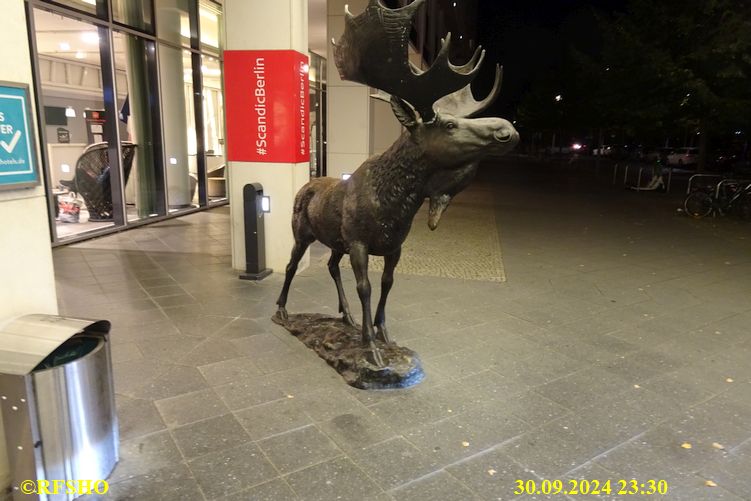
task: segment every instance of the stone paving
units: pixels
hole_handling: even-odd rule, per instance
[[[574,169],[512,159],[482,170],[478,181],[459,201],[471,205],[479,192],[490,193],[502,241],[506,283],[397,274],[387,313],[393,338],[421,354],[428,379],[413,389],[371,393],[347,387],[333,371],[271,319],[282,276],[277,273],[260,283],[241,282],[229,267],[229,218],[225,207],[54,250],[60,310],[68,315],[111,319],[115,378],[121,434],[121,457],[105,499],[182,500],[406,500],[607,499],[751,500],[751,225],[724,219],[694,221],[674,214],[679,196],[615,190],[607,180]],[[321,259],[324,249],[313,247],[313,265],[294,279],[289,311],[335,313],[336,292]],[[612,481],[611,495],[514,495],[518,480],[534,480],[541,489],[543,480],[561,480],[568,490],[576,479]],[[617,495],[618,481],[635,478],[642,482],[665,480],[670,487],[667,496]],[[343,271],[350,303],[357,303],[350,271]]]

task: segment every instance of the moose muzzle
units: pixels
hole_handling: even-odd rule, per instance
[[[510,143],[514,145],[519,142],[519,135],[515,128],[509,123],[504,120],[505,124],[503,124],[494,131],[493,135],[495,140],[500,143]]]

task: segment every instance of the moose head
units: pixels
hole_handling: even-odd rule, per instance
[[[519,141],[519,135],[511,123],[501,118],[468,119],[483,111],[492,104],[500,93],[503,70],[496,64],[494,84],[490,93],[478,102],[472,94],[471,85],[485,58],[485,51],[479,46],[467,63],[457,66],[450,62],[451,33],[447,34],[433,63],[427,70],[422,70],[411,63],[408,57],[409,36],[411,21],[418,9],[427,0],[417,0],[399,9],[387,9],[377,0],[369,0],[369,5],[361,15],[355,17],[345,5],[345,30],[339,42],[333,41],[335,62],[343,79],[359,82],[376,88],[391,95],[391,103],[394,114],[427,156],[433,160],[432,167],[440,170],[432,175],[426,185],[426,193],[430,200],[429,227],[435,229],[444,211],[455,194],[467,187],[474,177],[477,169],[477,161],[488,155],[500,155],[510,152]]]

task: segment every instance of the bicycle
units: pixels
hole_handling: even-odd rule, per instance
[[[743,219],[751,219],[751,183],[746,184],[736,181],[722,181],[716,190],[701,190],[694,191],[688,195],[684,201],[685,212],[691,217],[700,218],[707,216],[713,213],[723,215],[733,212]]]

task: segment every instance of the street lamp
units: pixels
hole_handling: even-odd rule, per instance
[[[554,99],[555,99],[556,102],[558,102],[562,101],[563,98],[562,95],[558,94],[559,95],[556,95]]]

